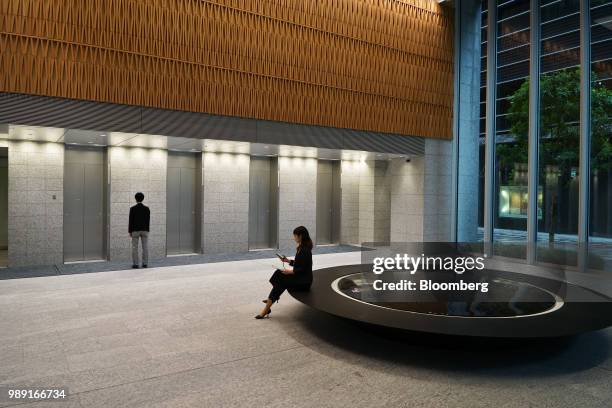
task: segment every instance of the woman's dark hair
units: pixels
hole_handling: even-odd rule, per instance
[[[144,194],[141,192],[139,192],[135,194],[135,200],[140,203],[141,202],[144,200]]]
[[[305,249],[312,250],[313,246],[313,243],[310,237],[308,230],[303,226],[298,226],[293,230],[293,234],[299,237],[300,239],[300,243],[298,247],[298,250]]]

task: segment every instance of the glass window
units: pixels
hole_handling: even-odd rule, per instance
[[[540,0],[540,76],[540,107],[539,118],[537,209],[537,262],[577,266],[579,184],[580,120],[580,0]],[[496,164],[494,182],[494,253],[505,256],[524,258],[526,254],[527,211],[529,199],[527,188],[528,172],[527,164],[529,108],[529,77],[530,25],[528,0],[497,0],[497,48],[496,63],[497,75],[496,94],[495,143]],[[612,0],[590,0],[591,34],[590,42],[591,60],[588,68],[591,72],[591,142],[589,205],[589,267],[597,269],[612,270],[612,153]],[[481,41],[482,56],[481,63],[479,224],[482,233],[484,208],[484,148],[486,116],[486,60],[486,50],[487,4],[483,1]]]
[[[494,203],[494,254],[510,257],[524,259],[526,255],[527,205],[528,200],[527,181],[527,129],[526,122],[528,118],[528,87],[530,40],[529,0],[515,0],[511,1],[498,1],[498,36],[496,138],[495,148],[496,160]]]
[[[591,143],[590,174],[589,267],[595,269],[612,270],[612,203],[612,0],[591,0],[591,80]]]
[[[538,167],[538,190],[542,196],[538,200],[538,229],[537,261],[547,263],[558,263],[566,265],[577,265],[577,251],[578,205],[579,181],[578,177],[579,165],[580,72],[579,19],[579,0],[563,0],[555,2],[541,1],[541,21],[542,33],[540,46],[541,56],[540,95],[540,131]]]

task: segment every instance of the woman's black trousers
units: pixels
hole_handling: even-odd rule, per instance
[[[310,283],[301,281],[297,279],[295,275],[290,275],[284,274],[279,270],[277,269],[269,280],[273,287],[268,297],[268,299],[272,300],[273,302],[278,300],[284,291],[288,289],[297,290],[308,290],[310,287]]]

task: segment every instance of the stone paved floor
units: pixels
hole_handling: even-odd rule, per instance
[[[273,260],[261,259],[229,262],[4,280],[0,282],[0,384],[39,387],[60,386],[69,387],[69,401],[25,404],[19,407],[391,407],[609,407],[612,399],[612,329],[580,336],[567,343],[550,343],[506,349],[456,349],[451,345],[433,345],[420,342],[399,342],[381,338],[347,322],[312,311],[285,294],[269,319],[260,322],[253,319],[268,291]],[[315,256],[315,268],[359,262],[359,252]]]

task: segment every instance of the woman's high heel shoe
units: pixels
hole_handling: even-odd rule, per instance
[[[255,319],[263,319],[269,317],[270,313],[271,315],[271,310],[267,310],[269,311],[264,315],[261,315],[259,314],[255,316]]]

